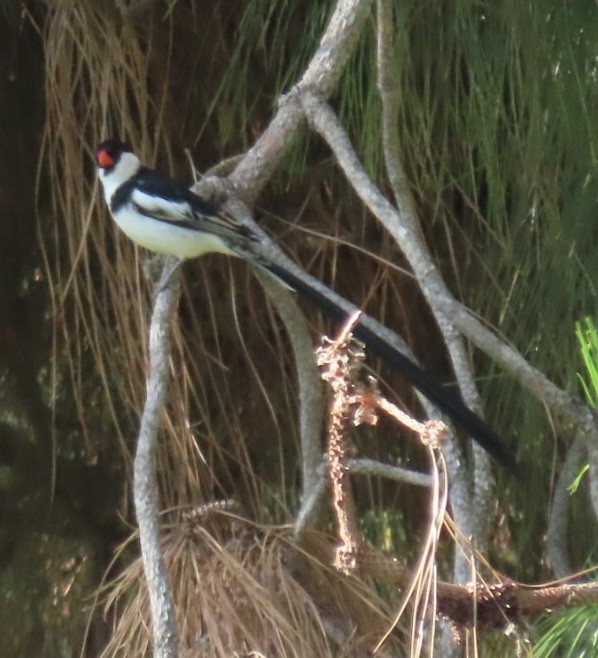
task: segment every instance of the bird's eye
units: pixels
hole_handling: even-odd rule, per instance
[[[111,167],[115,161],[113,156],[106,150],[102,150],[98,152],[96,158],[97,162],[100,167],[105,168]]]

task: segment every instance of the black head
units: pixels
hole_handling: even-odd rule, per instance
[[[111,138],[104,141],[97,147],[95,154],[95,159],[97,166],[107,172],[111,170],[119,161],[123,153],[131,153],[132,149],[130,145],[123,142],[116,138]]]

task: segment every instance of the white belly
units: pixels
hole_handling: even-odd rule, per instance
[[[216,252],[231,255],[235,255],[220,237],[143,216],[125,206],[114,216],[115,222],[128,237],[138,244],[154,252],[172,255],[182,258],[194,258],[210,252]]]

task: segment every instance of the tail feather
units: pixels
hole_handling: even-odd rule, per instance
[[[500,438],[489,425],[467,407],[459,395],[443,386],[411,359],[403,353],[392,338],[393,334],[381,324],[364,314],[360,319],[353,332],[354,336],[365,343],[367,347],[416,388],[441,411],[445,414],[458,426],[474,438],[493,458],[512,471],[517,471],[517,464],[512,452],[507,449]],[[357,309],[321,284],[314,286],[309,280],[310,276],[300,276],[279,265],[269,263],[262,266],[286,285],[312,301],[333,320],[343,322]]]

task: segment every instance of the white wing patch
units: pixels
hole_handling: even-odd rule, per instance
[[[167,221],[178,222],[188,221],[193,218],[192,210],[189,204],[184,201],[178,202],[159,197],[153,196],[137,189],[134,189],[131,198],[132,203],[139,208],[142,213],[160,218]]]

